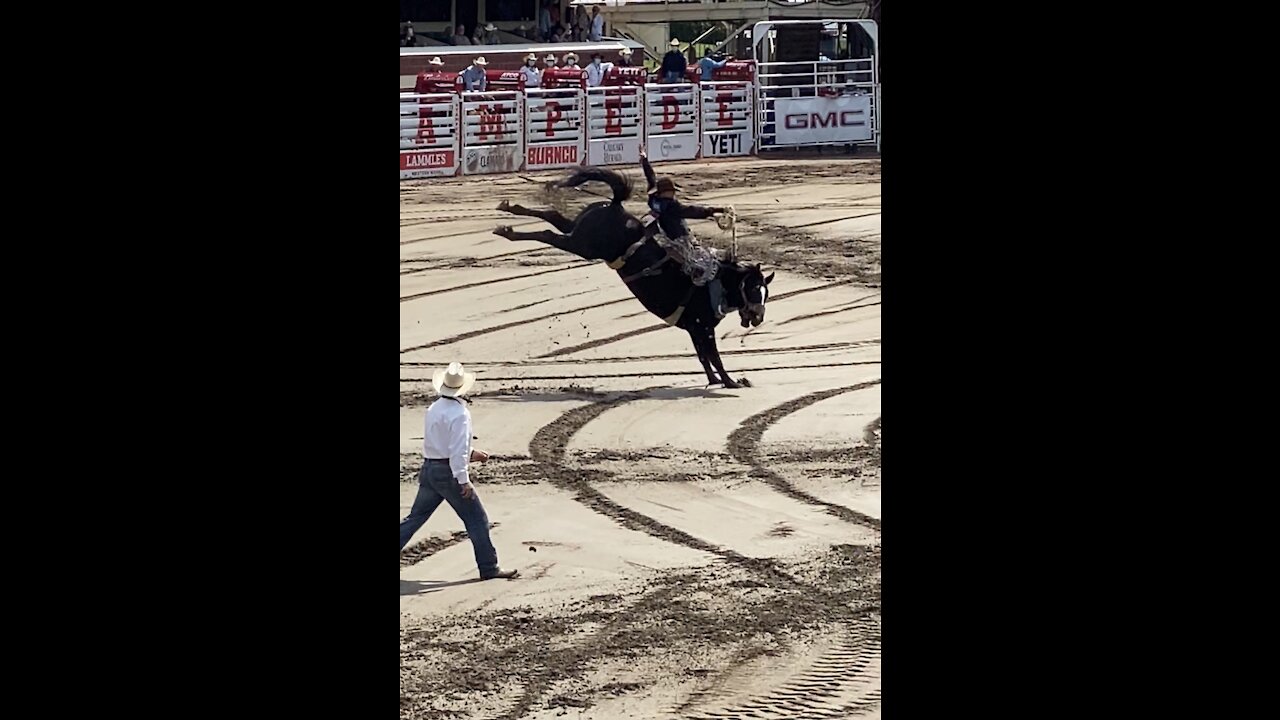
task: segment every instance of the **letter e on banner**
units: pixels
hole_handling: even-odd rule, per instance
[[[425,139],[431,142],[435,142],[435,135],[431,108],[419,108],[420,123],[416,139],[421,140]]]
[[[605,135],[619,135],[622,133],[621,112],[621,97],[615,96],[605,98]]]
[[[733,95],[728,93],[719,93],[716,97],[718,108],[717,126],[731,126],[733,122],[732,118],[729,116],[727,108],[729,102],[733,101]]]

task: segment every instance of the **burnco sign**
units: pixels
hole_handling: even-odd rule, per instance
[[[865,95],[834,97],[780,98],[775,101],[774,110],[776,121],[776,145],[806,144],[832,142],[862,142],[872,139],[872,130],[870,124],[870,96]]]

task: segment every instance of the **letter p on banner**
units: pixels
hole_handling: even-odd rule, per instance
[[[546,123],[545,136],[550,137],[555,135],[554,127],[555,123],[562,119],[563,113],[560,108],[560,103],[553,101],[548,101],[545,103],[546,117]]]

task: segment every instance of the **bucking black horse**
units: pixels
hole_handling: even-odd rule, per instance
[[[590,260],[603,260],[616,272],[644,307],[670,325],[684,329],[688,332],[710,384],[722,383],[727,388],[742,387],[726,371],[718,351],[714,331],[721,318],[712,305],[707,286],[695,286],[676,261],[656,242],[645,242],[643,229],[639,220],[625,211],[621,204],[631,196],[632,185],[626,177],[609,169],[589,167],[574,172],[554,187],[576,187],[592,180],[607,184],[613,191],[612,200],[594,203],[583,209],[575,220],[570,220],[555,210],[537,210],[501,202],[499,209],[513,214],[540,218],[561,231],[516,232],[509,226],[498,226],[494,234],[513,240],[536,240]],[[718,276],[724,289],[726,309],[738,310],[742,327],[759,326],[765,319],[765,304],[773,272],[765,278],[759,264],[746,264],[729,254],[722,257]]]

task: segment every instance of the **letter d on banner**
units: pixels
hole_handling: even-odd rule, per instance
[[[662,99],[663,109],[662,129],[665,131],[673,129],[677,126],[680,118],[680,108],[675,97],[664,95]]]

